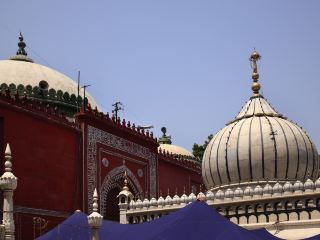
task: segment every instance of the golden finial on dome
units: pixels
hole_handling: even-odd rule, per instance
[[[124,185],[122,189],[124,191],[129,191],[128,184],[127,176],[127,172],[125,170],[124,175]]]
[[[258,71],[257,68],[257,61],[261,59],[261,55],[254,49],[254,50],[250,57],[251,65],[251,66],[253,70],[252,77],[253,81],[251,89],[252,88],[255,97],[260,95],[259,92],[261,86],[260,85],[258,81],[259,77]]]

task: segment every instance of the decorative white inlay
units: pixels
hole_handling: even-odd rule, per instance
[[[104,167],[108,167],[109,166],[109,162],[107,158],[103,158],[102,161],[102,163]]]
[[[138,168],[137,173],[140,178],[143,177],[143,170],[142,169],[139,169]]]

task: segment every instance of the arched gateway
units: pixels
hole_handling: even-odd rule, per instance
[[[124,172],[128,173],[127,174],[128,183],[130,191],[132,192],[134,196],[139,197],[143,192],[142,188],[138,180],[132,172],[125,166],[121,166],[113,169],[109,174],[105,177],[101,187],[100,201],[100,205],[101,213],[104,217],[106,219],[115,221],[119,221],[119,214],[118,201],[117,196],[121,190],[123,186],[124,178]]]

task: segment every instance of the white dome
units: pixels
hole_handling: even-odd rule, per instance
[[[253,194],[253,190],[251,186],[247,186],[244,191],[244,196],[252,196]]]
[[[294,183],[293,188],[293,190],[296,191],[301,191],[305,188],[304,187],[303,183],[299,180],[298,180]]]
[[[214,198],[214,193],[213,192],[209,190],[206,194],[206,199],[209,200],[213,200]]]
[[[263,194],[266,195],[271,195],[273,191],[273,190],[272,186],[268,183],[264,186],[263,190]]]
[[[288,181],[284,184],[283,189],[283,191],[286,193],[291,193],[293,189],[293,185]]]
[[[315,188],[318,189],[320,188],[320,176],[315,182]]]
[[[283,192],[283,188],[281,184],[277,182],[273,187],[272,192],[275,194],[281,194]]]
[[[313,190],[315,185],[313,181],[312,181],[309,177],[304,184],[304,189],[305,191],[309,190]]]
[[[243,190],[239,187],[238,186],[234,192],[234,197],[235,197],[239,198],[243,196]]]
[[[21,84],[25,86],[30,85],[33,87],[38,87],[40,81],[44,80],[49,84],[49,89],[62,90],[63,92],[67,92],[71,95],[73,93],[76,97],[78,93],[78,87],[77,83],[70,78],[63,74],[55,70],[42,65],[31,62],[26,61],[8,60],[0,60],[0,84],[6,83],[7,85],[14,84],[17,86]],[[94,99],[86,91],[86,96],[89,102],[92,107],[96,107],[97,105]],[[80,89],[80,94],[83,98],[83,89]]]
[[[174,155],[178,155],[190,157],[194,158],[193,154],[184,148],[176,145],[170,144],[159,144],[159,145],[158,149],[165,150],[165,151],[173,154]]]
[[[250,57],[252,71],[252,84],[253,96],[246,103],[234,120],[230,122],[221,130],[213,136],[206,149],[203,157],[202,166],[202,176],[205,184],[208,189],[217,187],[228,188],[229,185],[235,183],[256,185],[262,182],[266,183],[270,180],[280,182],[292,181],[297,179],[304,180],[308,174],[312,178],[317,177],[319,169],[319,160],[317,149],[309,137],[302,128],[288,120],[276,111],[264,98],[259,92],[260,88],[259,77],[257,62],[261,57],[255,49]]]
[[[228,188],[225,193],[225,198],[233,198],[234,194],[235,193],[231,190],[233,189]]]
[[[256,187],[254,189],[253,195],[255,196],[259,196],[263,194],[263,190],[261,186],[260,185],[256,185]]]
[[[224,199],[224,193],[220,188],[215,195],[215,199]]]
[[[204,154],[202,165],[202,173],[205,185],[209,189],[215,187],[228,185],[231,183],[248,182],[246,181],[256,182],[266,180],[284,181],[287,179],[295,180],[296,179],[304,180],[309,172],[311,176],[315,176],[319,167],[318,153],[315,146],[309,137],[302,128],[291,122],[275,111],[261,95],[257,97],[253,97],[248,101],[234,120],[216,134],[214,136],[208,145]]]

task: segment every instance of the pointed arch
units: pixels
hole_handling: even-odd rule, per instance
[[[112,189],[117,188],[121,189],[123,184],[123,175],[125,171],[127,172],[128,180],[128,185],[134,196],[138,196],[142,194],[143,194],[143,190],[137,178],[132,172],[130,169],[125,166],[121,166],[111,170],[106,177],[105,177],[101,186],[100,193],[100,212],[104,217],[106,214],[106,210],[107,198],[108,194]]]

